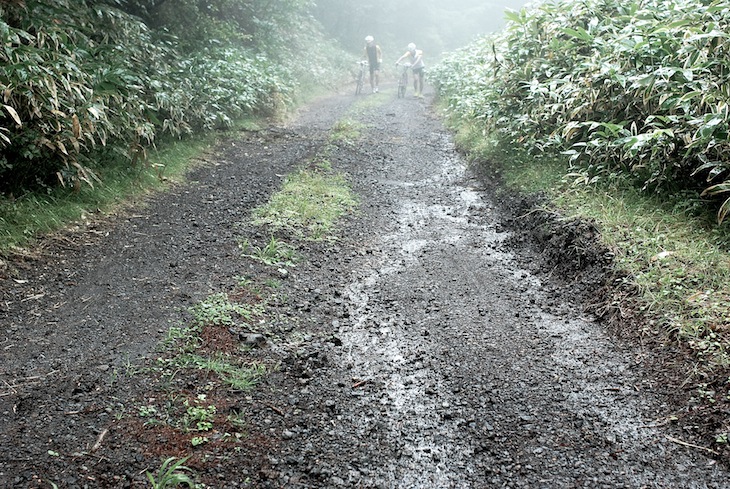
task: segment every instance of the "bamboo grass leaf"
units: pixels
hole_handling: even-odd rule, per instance
[[[0,127],[0,140],[4,145],[8,145],[11,144],[11,140],[8,136],[7,133],[11,132],[6,128]]]
[[[4,105],[5,109],[19,127],[22,126],[22,122],[18,113],[12,106],[8,105]]]
[[[717,216],[717,218],[718,224],[722,224],[727,216],[728,212],[730,212],[730,197],[723,202],[723,203],[718,211]]]
[[[730,192],[730,181],[726,181],[719,184],[713,185],[705,189],[701,194],[701,196],[714,196]]]
[[[692,24],[690,19],[678,19],[678,20],[665,24],[661,25],[654,30],[650,33],[654,35],[666,33],[671,34],[675,32],[679,29],[687,26]]]
[[[74,137],[74,138],[79,139],[81,136],[81,128],[78,116],[74,113],[72,116],[72,129]]]
[[[510,9],[506,9],[504,13],[504,16],[506,20],[514,22],[518,24],[524,24],[525,21],[524,18],[519,11],[515,11]]]

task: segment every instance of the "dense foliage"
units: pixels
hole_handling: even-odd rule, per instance
[[[431,76],[450,110],[483,126],[485,132],[500,142],[515,145],[535,154],[566,155],[571,171],[580,181],[589,182],[609,178],[627,178],[647,190],[697,189],[707,196],[726,196],[730,190],[729,138],[730,62],[730,4],[720,0],[625,1],[613,0],[554,0],[511,14],[507,27],[498,34],[478,40],[465,49],[452,54]],[[720,222],[730,210],[730,198],[718,209]]]
[[[140,18],[154,30],[163,30],[175,36],[184,50],[195,51],[208,45],[214,46],[227,39],[235,39],[240,45],[255,49],[259,52],[274,55],[285,47],[286,33],[294,29],[300,29],[308,23],[304,20],[315,3],[311,0],[214,0],[210,1],[190,0],[105,0],[105,2]]]
[[[202,2],[194,0],[29,0],[0,3],[0,37],[4,48],[0,52],[0,90],[3,96],[0,119],[0,192],[9,193],[40,186],[94,184],[99,166],[123,157],[131,167],[143,159],[147,147],[164,134],[177,136],[224,127],[246,114],[271,113],[289,102],[303,70],[312,78],[321,76],[316,65],[298,66],[291,62],[292,26],[312,26],[304,33],[316,37],[318,28],[306,13],[309,1],[217,0]]]

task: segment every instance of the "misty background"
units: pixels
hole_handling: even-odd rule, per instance
[[[435,68],[444,56],[506,26],[505,9],[519,10],[527,0],[86,0],[0,0],[0,32],[6,55],[13,60],[1,74],[3,84],[9,87],[0,115],[0,194],[22,194],[26,189],[77,188],[103,178],[101,167],[135,165],[143,148],[163,138],[179,138],[231,127],[244,116],[277,114],[297,105],[308,95],[350,87],[356,60],[361,58],[365,35],[374,35],[384,52],[384,66],[391,66],[404,52],[408,43],[414,42],[423,50],[428,68]]]
[[[339,41],[345,50],[358,53],[364,46],[363,38],[371,34],[382,47],[385,63],[396,60],[405,50],[408,43],[415,42],[431,63],[440,58],[443,53],[465,46],[476,38],[499,30],[506,24],[504,9],[518,10],[532,2],[525,0],[325,0],[317,0],[314,14],[325,28],[326,34]]]

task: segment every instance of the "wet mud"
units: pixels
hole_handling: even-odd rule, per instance
[[[381,97],[379,104],[344,94],[320,100],[287,123],[226,140],[186,184],[117,215],[97,218],[43,241],[37,248],[3,261],[0,362],[0,487],[148,487],[145,472],[156,469],[167,456],[192,456],[188,464],[203,487],[322,488],[653,487],[730,488],[723,458],[683,442],[683,432],[666,420],[681,407],[674,404],[645,349],[607,328],[586,304],[592,292],[606,288],[609,256],[599,250],[600,264],[579,282],[562,280],[573,266],[544,259],[549,250],[526,244],[530,229],[515,230],[517,211],[495,193],[498,181],[468,166],[431,107],[433,97],[398,99],[394,86],[367,97]],[[240,352],[273,368],[253,390],[214,392],[219,406],[246,419],[239,442],[232,448],[222,444],[191,448],[188,438],[139,423],[138,410],[165,395],[149,369],[169,328],[189,320],[189,308],[212,293],[235,290],[238,276],[261,282],[277,279],[276,299],[269,302],[264,344]],[[287,235],[304,259],[284,274],[240,256],[240,238],[264,245],[272,234],[250,224],[251,211],[279,187],[285,175],[326,149],[333,168],[344,173],[361,200],[359,210],[344,221],[337,242],[298,241]],[[365,127],[356,141],[331,142],[332,127],[345,117]],[[185,392],[196,392],[208,381],[199,374],[174,379]]]

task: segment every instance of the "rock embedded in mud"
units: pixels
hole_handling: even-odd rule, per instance
[[[266,345],[267,341],[265,336],[261,334],[257,333],[249,333],[240,335],[239,334],[239,338],[248,346],[255,347],[262,347]]]

